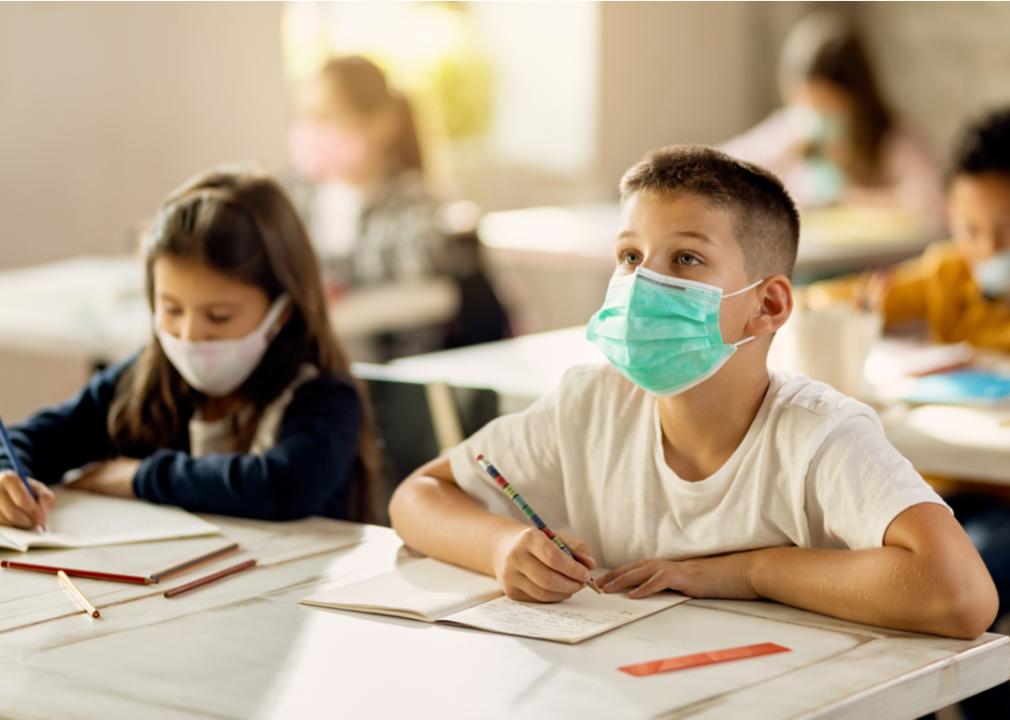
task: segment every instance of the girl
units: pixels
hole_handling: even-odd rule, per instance
[[[42,526],[55,498],[46,486],[60,482],[68,471],[81,468],[74,486],[95,492],[177,505],[192,511],[281,520],[317,514],[359,520],[371,518],[371,492],[376,466],[368,408],[350,378],[349,366],[330,329],[316,259],[304,229],[286,195],[271,178],[252,172],[218,169],[190,181],[169,196],[144,239],[146,290],[154,321],[154,337],[141,353],[96,375],[75,398],[37,414],[12,430],[13,441],[39,502],[35,502],[12,471],[0,473],[0,523],[23,527]],[[0,455],[0,468],[10,466]]]
[[[408,100],[388,84],[382,71],[366,58],[351,56],[331,59],[307,87],[290,138],[292,164],[298,175],[312,183],[311,188],[298,187],[299,203],[325,263],[324,271],[330,295],[336,299],[348,291],[431,277],[452,268],[446,257],[446,240],[437,223],[437,203],[425,187],[420,143]],[[370,353],[380,359],[441,349],[443,337],[439,330],[404,331],[382,339]]]
[[[727,153],[764,166],[779,175],[796,201],[804,208],[840,204],[869,205],[924,215],[929,223],[938,228],[942,222],[942,196],[940,172],[935,162],[917,138],[898,122],[883,96],[868,55],[858,35],[847,21],[832,13],[816,13],[803,18],[790,33],[780,59],[779,78],[781,91],[787,105],[754,128],[723,146]]]

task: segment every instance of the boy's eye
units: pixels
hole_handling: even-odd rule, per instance
[[[701,260],[695,255],[688,253],[679,253],[674,256],[674,263],[678,265],[691,266],[701,264]]]
[[[619,258],[621,263],[627,265],[631,265],[631,266],[640,264],[642,260],[641,254],[636,251],[630,250],[621,251]]]

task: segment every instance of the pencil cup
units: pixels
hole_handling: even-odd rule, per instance
[[[826,382],[845,394],[856,397],[864,396],[864,367],[871,348],[881,334],[882,319],[879,313],[858,310],[846,305],[834,305],[815,310],[797,308],[775,340],[771,358],[772,365],[784,369],[797,370],[816,380]]]

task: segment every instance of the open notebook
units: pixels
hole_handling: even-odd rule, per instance
[[[427,558],[399,565],[395,570],[352,584],[328,588],[300,600],[302,604],[400,617],[424,621],[455,624],[500,633],[574,644],[688,600],[684,596],[667,593],[643,599],[630,599],[620,594],[597,595],[590,588],[584,588],[564,602],[553,604],[523,603],[505,597],[493,578],[432,559]]]
[[[99,495],[69,488],[57,487],[52,489],[56,496],[56,505],[47,517],[47,532],[29,531],[0,526],[0,547],[23,551],[33,547],[74,548],[171,539],[209,535],[219,533],[216,526],[178,508],[141,501]]]

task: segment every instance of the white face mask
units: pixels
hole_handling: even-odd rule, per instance
[[[280,329],[277,320],[290,303],[286,295],[281,295],[274,302],[261,323],[254,331],[242,338],[231,340],[216,340],[195,342],[182,340],[156,327],[156,335],[166,356],[187,383],[196,390],[210,397],[220,397],[228,395],[244,383],[258,366],[270,343]]]
[[[1010,250],[1006,250],[995,255],[986,261],[977,265],[973,270],[973,274],[977,283],[986,297],[993,299],[1001,299],[1010,297]]]

